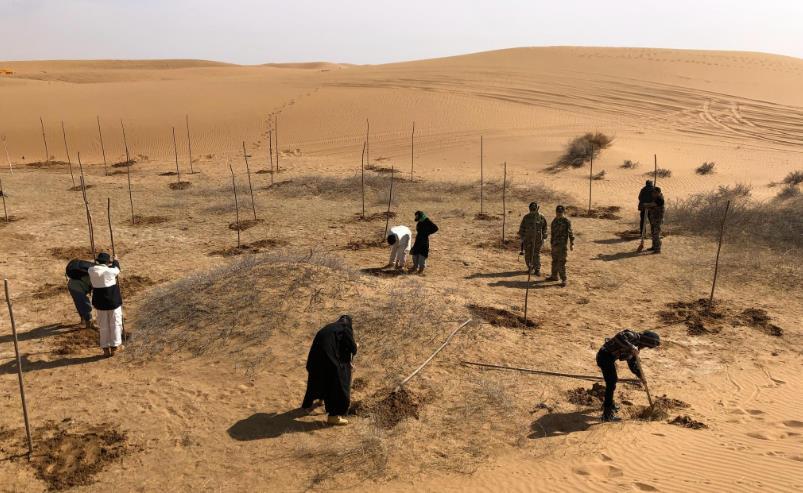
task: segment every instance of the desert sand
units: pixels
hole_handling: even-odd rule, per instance
[[[708,298],[717,243],[711,238],[674,232],[670,207],[661,256],[633,255],[638,239],[623,233],[637,228],[636,196],[654,163],[672,174],[658,180],[669,202],[734,184],[751,185],[754,199],[771,201],[783,176],[803,167],[803,60],[757,53],[591,48],[522,48],[371,67],[322,62],[247,66],[188,60],[0,62],[0,107],[0,172],[11,223],[0,220],[0,274],[11,283],[35,446],[32,465],[22,456],[25,446],[8,312],[0,310],[0,490],[35,491],[67,487],[80,491],[304,491],[310,489],[372,491],[795,491],[803,489],[803,383],[800,322],[803,318],[799,250],[771,251],[724,243],[717,294],[724,315],[699,332],[665,314],[670,304]],[[295,412],[303,396],[307,347],[318,327],[346,312],[353,314],[360,343],[353,400],[370,404],[420,364],[464,319],[475,319],[408,387],[418,414],[384,427],[371,412],[359,412],[345,429],[322,426],[322,410],[305,417]],[[529,294],[530,329],[514,319],[522,313],[527,279],[515,246],[499,248],[504,214],[507,239],[513,238],[528,201],[539,200],[549,220],[557,203],[586,207],[589,167],[549,172],[570,139],[597,130],[615,138],[593,164],[605,177],[592,183],[593,206],[621,208],[614,219],[572,218],[578,242],[569,259],[569,287],[535,281]],[[82,192],[72,190],[80,153],[98,249],[110,249],[106,210],[109,198],[130,339],[121,355],[103,360],[92,336],[74,327],[77,318],[65,287],[64,266],[71,256],[90,256]],[[570,400],[568,392],[594,382],[464,366],[464,360],[597,376],[594,354],[605,338],[626,327],[658,330],[665,343],[642,356],[653,394],[683,401],[663,419],[648,421],[632,418],[648,402],[641,387],[620,385],[624,422],[600,424],[598,400]],[[381,215],[387,206],[390,166],[398,170],[391,223],[412,224],[413,211],[426,210],[439,226],[426,276],[391,276],[364,269],[386,264],[387,249],[355,243],[380,241],[386,219],[361,220],[360,165],[369,121],[367,213]],[[259,219],[240,235],[248,251],[236,250],[235,215],[228,162],[236,174],[240,220]],[[280,171],[272,173],[268,158],[271,115],[276,115]],[[176,167],[171,127],[176,128],[179,171],[188,189],[170,190]],[[485,211],[494,218],[478,221],[481,137]],[[515,318],[494,325],[482,307],[503,310]],[[126,159],[119,122],[124,122],[133,166],[111,166]],[[667,423],[678,415],[707,425],[696,430]],[[765,310],[773,326],[752,324],[749,310]],[[505,211],[500,200],[503,162],[510,182]],[[707,160],[717,162],[714,174],[700,176],[694,169]],[[185,121],[189,120],[194,174],[190,172]],[[99,117],[109,174],[105,173],[98,130]],[[409,142],[415,121],[413,181]],[[243,141],[249,154],[250,178],[243,161]],[[641,163],[636,169],[620,168],[625,159]],[[45,123],[46,156],[39,118]],[[631,377],[622,363],[619,377]]]

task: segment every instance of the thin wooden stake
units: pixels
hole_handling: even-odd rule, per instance
[[[127,179],[128,185],[128,191],[130,204],[131,216],[132,225],[136,223],[135,219],[133,198],[131,184],[131,177],[130,175],[131,163],[124,125],[122,120],[120,120],[121,126],[126,158]]]
[[[426,365],[430,363],[437,354],[445,348],[456,334],[459,331],[472,322],[472,319],[468,319],[450,333],[442,345],[437,348],[425,361],[408,376],[401,381],[394,391],[397,391],[422,370]]]
[[[275,185],[274,184],[274,175],[273,144],[273,132],[272,119],[272,115],[268,117],[270,122],[268,131],[269,137],[269,154],[270,170],[270,174],[271,186]]]
[[[274,115],[274,128],[275,136],[276,158],[276,173],[279,173],[279,161],[280,151],[278,133],[278,115]]]
[[[503,206],[502,229],[502,246],[506,245],[505,244],[506,230],[506,213],[507,215],[506,206],[506,186],[507,188],[506,179],[506,162],[504,162],[502,199]]]
[[[180,172],[177,153],[177,147],[175,131],[175,127],[172,127],[172,134],[174,147],[174,151],[176,170],[177,180],[177,184],[180,184]]]
[[[237,194],[236,187],[235,176],[230,161],[229,162],[229,167],[232,179],[232,183],[234,198],[236,214],[236,220],[237,242],[237,248],[240,248],[240,227],[239,210]]]
[[[84,176],[79,151],[78,156],[79,167],[81,171],[80,180],[81,189],[86,211],[87,220],[90,244],[92,255],[94,259],[96,250],[95,246],[94,235],[93,223],[89,206],[88,199],[86,191],[86,185]]]
[[[2,179],[0,179],[0,197],[2,197],[3,207],[5,219],[6,222],[9,222],[9,217],[7,212],[5,196],[4,190],[2,184]]]
[[[248,162],[245,141],[242,142],[244,159],[246,167],[250,194],[254,219],[256,222],[257,218],[257,214],[256,210],[252,184],[251,179],[250,171],[250,167]]]
[[[383,235],[383,239],[387,237],[387,233],[389,228],[389,223],[393,193],[394,175],[395,169],[392,165],[391,170],[388,205],[387,209],[385,230]]]
[[[366,146],[366,166],[370,165],[370,123],[368,119],[366,117],[366,136],[365,140]]]
[[[107,160],[105,152],[105,147],[104,145],[99,116],[96,116],[98,128],[100,142],[101,146],[104,165],[104,175],[108,176]]]
[[[192,157],[191,138],[189,124],[188,114],[185,114],[185,121],[187,133],[188,152],[188,156],[190,168],[190,173],[194,175],[194,171],[192,161]]]
[[[713,307],[713,303],[715,291],[716,284],[718,275],[718,269],[720,254],[721,249],[723,240],[726,221],[728,212],[730,207],[730,201],[731,200],[727,201],[721,224],[718,245],[715,262],[715,266],[713,278],[711,291],[708,306],[710,311]]]
[[[9,172],[13,175],[13,166],[8,149],[7,144],[7,139],[5,135],[2,138],[3,143],[6,157],[7,159],[7,164],[9,168]]]
[[[365,165],[366,143],[364,142],[361,159],[361,184],[362,206],[362,218],[365,219]]]
[[[593,160],[594,154],[593,156],[594,148],[592,144],[591,151],[590,167],[589,178],[589,189],[588,212],[588,216],[591,217],[592,195],[593,171]]]
[[[533,264],[534,258],[534,252],[535,246],[534,243],[531,247],[530,251],[526,253],[529,257],[530,262],[528,263],[527,268],[528,273],[526,286],[525,291],[524,314],[524,326],[527,327],[528,325],[528,302],[531,279],[532,270],[529,266]]]
[[[12,304],[9,288],[9,284],[8,279],[4,279],[4,287],[6,300],[9,313],[9,317],[11,326],[17,365],[18,380],[24,420],[28,447],[28,460],[30,460],[33,452],[32,442],[29,421],[23,376],[22,365],[18,344],[18,340]]]
[[[107,213],[108,223],[110,238],[112,253],[112,258],[116,258],[115,244],[113,230],[112,226],[111,211],[111,203],[110,198],[107,197]]]
[[[65,150],[69,167],[69,171],[70,173],[73,186],[74,187],[76,186],[75,179],[73,173],[72,166],[67,143],[65,127],[63,121],[61,121],[61,128],[62,126],[63,135]]]
[[[483,149],[483,136],[481,136],[480,147],[480,216],[484,215],[484,167],[483,158],[484,154]]]
[[[414,176],[414,146],[415,126],[415,122],[414,120],[412,125],[411,140],[411,166],[410,177],[411,175],[410,181],[413,182]]]
[[[640,380],[645,390],[648,400],[650,408],[653,408],[654,404],[649,389],[646,378],[640,358],[636,353],[635,358],[637,366],[641,375]]]
[[[45,159],[45,163],[49,163],[50,161],[50,157],[47,143],[46,138],[44,126],[42,117],[40,115],[40,123],[42,134],[45,150],[46,154]]]
[[[654,154],[654,175],[653,186],[657,187],[658,168],[657,159],[657,154]]]

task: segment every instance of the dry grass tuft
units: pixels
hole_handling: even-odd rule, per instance
[[[801,191],[799,186],[795,184],[788,184],[783,186],[776,196],[776,199],[780,201],[784,201],[792,199],[798,199],[801,195]]]
[[[672,176],[672,171],[668,169],[662,168],[658,168],[657,170],[644,173],[645,176],[654,177],[656,176],[662,178],[668,178]]]
[[[635,169],[639,167],[640,163],[637,161],[633,161],[629,159],[625,160],[621,166],[620,164],[620,168],[627,169]]]
[[[716,165],[713,161],[711,162],[703,162],[700,166],[696,168],[695,172],[699,175],[704,175],[713,174]]]
[[[782,181],[783,184],[790,185],[798,185],[803,183],[803,170],[795,170],[797,171],[790,172]]]
[[[165,223],[169,221],[169,218],[162,216],[152,216],[134,215],[134,225],[138,226],[153,225]]]
[[[577,168],[581,167],[593,158],[598,157],[601,151],[609,147],[613,142],[613,138],[606,135],[600,132],[593,133],[589,132],[581,136],[577,137],[567,144],[565,152],[551,168],[554,172],[568,167]]]
[[[599,180],[604,180],[606,175],[606,171],[605,170],[601,170],[601,171],[597,173],[592,176],[592,180],[601,181]]]
[[[183,181],[179,182],[173,182],[167,185],[172,190],[183,190],[187,189],[191,187],[191,182]]]
[[[473,317],[486,321],[490,325],[502,327],[522,328],[526,327],[533,328],[538,326],[537,323],[530,319],[525,321],[523,316],[517,315],[508,310],[494,307],[471,304],[468,308]]]
[[[591,218],[595,219],[618,220],[622,218],[617,214],[621,209],[621,207],[615,206],[608,206],[593,208],[589,211],[587,208],[583,208],[571,205],[566,206],[566,213],[572,217]]]

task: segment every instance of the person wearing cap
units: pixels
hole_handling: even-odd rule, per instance
[[[352,367],[352,359],[356,355],[359,345],[355,343],[351,316],[343,315],[336,321],[320,329],[315,336],[310,349],[306,365],[308,376],[307,387],[301,408],[311,412],[318,400],[323,400],[328,417],[327,422],[331,425],[347,425],[348,421],[345,417],[349,410]]]
[[[640,233],[644,231],[645,222],[647,210],[643,205],[652,202],[652,194],[654,186],[652,180],[646,180],[645,186],[640,190],[638,197],[639,202],[638,205],[638,209],[640,213]]]
[[[391,227],[387,238],[387,242],[391,247],[389,263],[386,267],[394,267],[397,269],[403,269],[405,265],[408,253],[410,252],[412,234],[410,229],[402,225]]]
[[[540,274],[540,254],[542,246],[548,235],[547,222],[544,216],[539,213],[539,205],[535,202],[529,203],[529,213],[524,216],[521,222],[518,235],[521,241],[522,247],[520,254],[525,256],[525,261],[529,272],[533,273],[538,277]]]
[[[565,207],[559,204],[556,208],[556,216],[551,223],[550,229],[551,253],[552,260],[551,267],[551,275],[545,280],[550,281],[557,281],[559,277],[564,288],[567,284],[566,263],[568,254],[568,250],[573,250],[574,238],[571,222],[565,215]]]
[[[655,254],[660,254],[662,245],[661,236],[661,231],[665,210],[665,201],[660,187],[652,187],[650,202],[644,204],[651,229],[651,234],[652,246],[648,249]]]
[[[638,359],[639,351],[643,348],[657,348],[660,344],[660,338],[658,334],[652,331],[644,331],[639,333],[626,329],[616,334],[613,338],[607,339],[597,353],[596,360],[597,364],[601,370],[606,385],[603,406],[602,421],[607,422],[620,420],[616,415],[618,408],[614,402],[614,394],[618,378],[617,374],[616,361],[626,361],[631,371],[637,378],[642,379],[642,375]]]
[[[413,258],[413,266],[409,272],[416,272],[423,275],[426,263],[429,253],[429,239],[430,235],[437,233],[439,229],[427,216],[423,211],[415,211],[416,231],[416,237],[411,251]]]
[[[96,319],[99,330],[99,342],[105,356],[113,356],[118,347],[122,345],[122,326],[123,322],[122,305],[122,299],[118,282],[118,277],[121,271],[119,262],[116,257],[112,260],[109,254],[105,252],[100,252],[97,257],[94,265],[88,269],[89,278],[92,285],[92,304],[97,313]]]

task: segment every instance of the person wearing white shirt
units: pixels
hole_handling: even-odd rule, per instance
[[[117,257],[113,261],[107,252],[100,252],[96,259],[96,264],[88,269],[89,278],[92,285],[92,304],[97,313],[97,323],[99,327],[99,342],[105,356],[109,357],[114,355],[118,347],[122,345],[122,326],[123,322],[122,305],[122,299],[117,278],[120,273],[120,265]]]
[[[389,263],[386,267],[394,267],[398,269],[404,268],[407,256],[411,248],[411,240],[412,236],[411,231],[407,226],[399,225],[391,228],[387,240],[388,243],[391,247]]]

